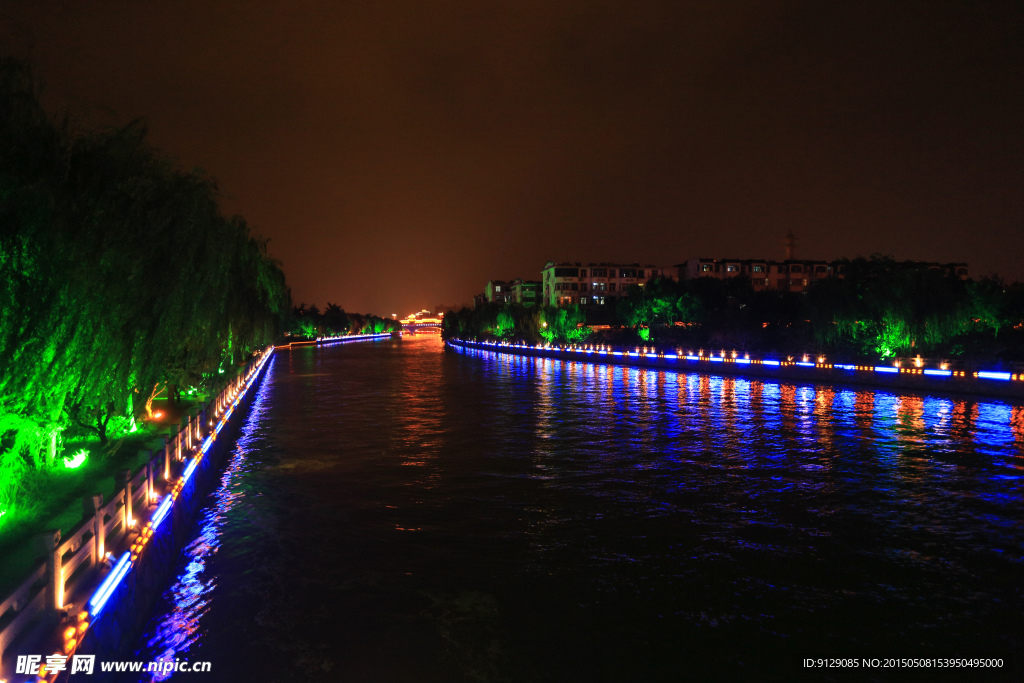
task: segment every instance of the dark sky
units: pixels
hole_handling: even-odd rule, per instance
[[[436,304],[469,302],[489,278],[537,277],[546,260],[640,261],[669,266],[694,256],[782,258],[785,232],[798,236],[797,256],[828,259],[882,252],[900,259],[967,260],[975,276],[994,272],[1024,280],[1024,2],[863,1],[666,2],[577,0],[331,2],[242,0],[106,1],[0,0],[0,40],[6,51],[31,58],[49,106],[66,106],[75,117],[99,124],[146,118],[153,143],[188,167],[201,166],[219,181],[227,212],[243,214],[271,243],[271,253],[283,261],[295,302],[337,302],[350,311],[403,314]]]

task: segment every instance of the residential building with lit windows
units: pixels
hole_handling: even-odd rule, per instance
[[[643,284],[654,277],[677,277],[676,268],[641,264],[561,262],[548,261],[542,271],[543,301],[546,305],[563,306],[575,304],[592,309],[602,309],[613,310],[616,300],[633,284]]]
[[[485,287],[484,298],[488,303],[509,303],[514,301],[513,286],[513,282],[494,280],[489,280]]]
[[[832,277],[843,278],[844,261],[834,261],[789,259],[781,261],[750,259],[741,260],[737,259],[692,258],[676,267],[682,279],[693,279],[701,277],[712,277],[718,279],[745,276],[749,278],[754,289],[760,291],[765,289],[800,292],[805,290],[812,281]],[[915,267],[925,267],[964,279],[968,277],[967,263],[952,263],[944,264],[913,261],[908,263]]]

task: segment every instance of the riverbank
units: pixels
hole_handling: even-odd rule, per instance
[[[1024,402],[1024,374],[983,370],[972,372],[934,368],[833,364],[823,357],[798,360],[767,358],[753,358],[736,354],[687,353],[683,349],[671,354],[642,347],[618,347],[603,345],[529,345],[524,343],[484,342],[450,339],[445,343],[456,349],[472,349],[517,355],[542,357],[593,363],[655,368],[714,375],[728,375],[822,384],[853,385],[904,392],[917,392],[996,397],[1016,402]]]
[[[1024,531],[1018,523],[1022,412],[994,401],[981,402],[681,373],[495,354],[489,351],[446,352],[436,335],[280,353],[252,412],[260,421],[239,440],[238,463],[178,563],[178,574],[131,659],[212,662],[212,678],[234,680],[535,681],[795,680],[798,658],[856,646],[860,657],[895,651],[945,657],[1011,657],[1021,642],[1017,581]]]
[[[37,535],[36,550],[45,557],[0,604],[0,680],[13,680],[16,655],[38,655],[57,652],[66,658],[81,652],[114,656],[124,636],[131,633],[134,623],[145,618],[144,606],[161,594],[160,580],[177,557],[177,543],[187,532],[205,491],[211,484],[209,475],[235,429],[274,350],[268,348],[254,360],[178,432],[155,451],[150,451],[139,470],[126,469],[119,478],[121,487],[108,498],[101,492],[83,500],[85,515],[64,534],[58,529]],[[54,681],[59,670],[37,680]],[[106,606],[107,618],[97,621]]]
[[[70,521],[67,535],[56,529],[38,537],[35,550],[45,556],[0,603],[0,680],[10,680],[16,655],[59,652],[68,657],[81,652],[112,660],[123,653],[126,639],[134,638],[147,620],[152,605],[162,593],[181,549],[220,469],[221,464],[256,395],[256,390],[274,355],[275,347],[268,347],[178,432],[170,436],[157,450],[149,452],[118,478],[122,487],[106,497],[103,492],[85,499],[86,515]],[[323,345],[390,338],[390,333],[318,338],[311,345]],[[58,680],[57,673],[41,678],[48,681]]]

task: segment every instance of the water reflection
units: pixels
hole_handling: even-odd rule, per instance
[[[150,628],[145,647],[149,661],[170,662],[186,658],[190,649],[202,635],[201,622],[209,607],[212,594],[217,584],[217,577],[208,575],[205,570],[207,561],[220,550],[224,525],[228,514],[247,495],[242,479],[248,470],[248,457],[255,431],[266,410],[268,383],[264,382],[260,386],[249,413],[237,439],[235,446],[219,485],[211,495],[211,504],[202,511],[194,538],[183,551],[184,569],[163,598],[169,609]],[[170,671],[142,678],[146,681],[161,681],[172,677]],[[264,373],[272,374],[277,357],[272,357]]]
[[[1022,410],[996,401],[971,401],[505,355],[487,351],[442,352],[436,338],[318,350],[275,368],[274,397],[261,412],[264,441],[247,445],[261,465],[234,474],[263,494],[244,498],[245,517],[273,518],[280,534],[242,523],[197,547],[216,547],[202,571],[183,566],[180,588],[182,643],[172,643],[167,626],[158,647],[210,660],[244,680],[330,679],[337,680],[672,680],[704,656],[734,670],[710,669],[693,678],[757,679],[763,663],[776,660],[775,678],[790,679],[790,649],[822,652],[860,643],[865,653],[922,646],[930,652],[955,652],[964,643],[994,647],[1021,642],[1019,575],[1024,556]]]

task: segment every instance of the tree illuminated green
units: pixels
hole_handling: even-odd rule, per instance
[[[59,465],[64,438],[90,433],[103,442],[131,430],[153,396],[171,386],[208,386],[223,381],[217,371],[246,359],[253,351],[273,341],[291,304],[282,269],[267,254],[266,241],[252,235],[244,219],[220,214],[216,184],[200,172],[183,171],[146,144],[146,129],[138,123],[115,129],[88,130],[45,115],[26,66],[18,61],[0,58],[0,301],[0,480],[0,508],[15,502],[23,479],[32,472]]]

